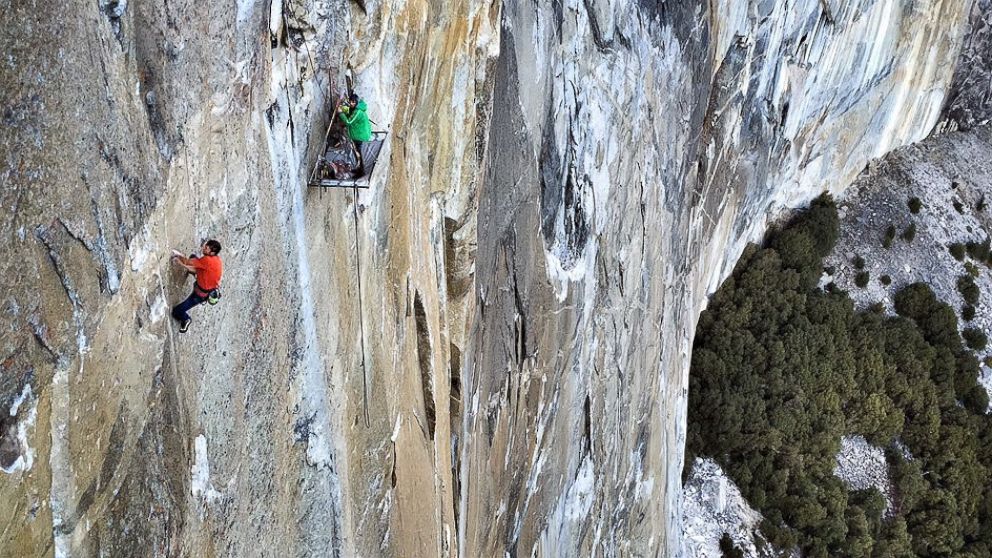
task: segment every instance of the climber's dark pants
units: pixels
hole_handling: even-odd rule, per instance
[[[362,148],[363,142],[359,141],[353,141],[358,155],[358,177],[361,177],[365,175],[365,169],[363,153]]]
[[[192,308],[207,301],[207,298],[198,296],[195,290],[189,295],[189,297],[181,303],[173,307],[171,314],[181,324],[190,319],[188,311]]]

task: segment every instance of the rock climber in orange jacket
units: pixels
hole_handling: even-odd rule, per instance
[[[188,310],[209,300],[213,304],[219,296],[219,287],[222,275],[223,267],[219,254],[221,250],[221,244],[216,240],[207,240],[201,247],[202,256],[196,257],[192,255],[188,258],[184,257],[177,251],[173,250],[172,261],[196,276],[192,292],[187,299],[172,308],[172,315],[180,324],[179,332],[183,333],[187,331],[191,322]]]

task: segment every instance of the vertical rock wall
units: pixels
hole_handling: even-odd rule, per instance
[[[992,0],[974,0],[968,19],[967,28],[953,79],[945,100],[944,115],[939,126],[941,131],[958,130],[967,130],[992,123]]]
[[[902,4],[893,1],[681,4],[587,0],[543,3],[304,0],[143,3],[103,0],[47,8],[0,0],[0,119],[0,235],[4,257],[0,259],[0,447],[1,555],[312,556],[675,555],[677,504],[690,334],[704,299],[773,212],[848,183],[870,158],[925,135],[935,122],[954,68],[967,1]],[[372,188],[361,192],[307,190],[305,180],[348,65],[378,127],[389,127],[390,139]],[[224,297],[218,306],[196,308],[190,334],[178,335],[167,310],[188,293],[189,281],[167,262],[170,247],[190,250],[210,236],[224,243]]]
[[[925,137],[937,121],[959,47],[969,3],[821,2],[630,3],[578,0],[534,5],[512,3],[505,6],[486,178],[479,211],[478,302],[464,388],[466,411],[462,476],[465,502],[464,555],[623,555],[668,556],[678,554],[677,508],[684,437],[686,374],[695,322],[706,295],[728,273],[746,241],[756,239],[771,216],[827,190],[840,190],[873,158],[896,146]]]
[[[486,3],[365,2],[257,2],[242,0],[232,4],[173,2],[155,6],[123,2],[70,2],[61,11],[10,2],[0,10],[5,55],[0,96],[3,224],[2,303],[6,311],[2,337],[3,475],[4,527],[0,555],[441,555],[454,553],[456,531],[448,356],[465,346],[464,306],[472,301],[469,264],[447,271],[444,261],[466,261],[474,252],[474,193],[483,148],[474,131],[488,99],[487,65],[495,56],[499,7]],[[392,131],[378,181],[356,201],[351,191],[308,191],[304,182],[349,65],[378,125]],[[194,309],[191,333],[179,335],[167,312],[190,290],[190,282],[167,262],[170,248],[194,251],[203,238],[219,238],[226,269],[222,304]]]

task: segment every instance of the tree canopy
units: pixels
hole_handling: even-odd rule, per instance
[[[922,282],[907,286],[895,296],[896,318],[876,312],[856,312],[848,294],[838,290],[822,291],[815,287],[825,258],[837,240],[839,224],[835,203],[823,196],[787,226],[771,234],[766,247],[749,249],[698,321],[690,375],[687,468],[696,455],[712,456],[738,485],[749,502],[763,513],[762,533],[779,550],[797,547],[811,557],[989,556],[992,551],[992,424],[987,414],[988,395],[978,383],[978,362],[959,337],[955,313]],[[853,493],[833,474],[842,437],[857,433],[886,450],[892,484],[892,510],[883,517],[885,499],[876,489]]]

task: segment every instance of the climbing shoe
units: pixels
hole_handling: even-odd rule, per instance
[[[190,324],[192,320],[191,319],[187,319],[180,324],[179,332],[184,333],[188,331]]]
[[[215,305],[220,301],[221,295],[220,289],[213,289],[208,295],[207,302],[211,305]]]

